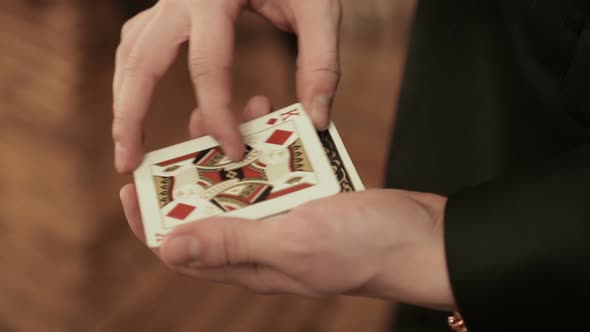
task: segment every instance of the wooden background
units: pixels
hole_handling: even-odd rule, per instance
[[[181,277],[167,270],[132,236],[125,223],[118,199],[118,187],[132,179],[118,176],[113,171],[110,133],[113,57],[124,16],[118,1],[32,0],[1,0],[0,8],[0,331],[386,331],[392,312],[393,304],[371,299],[337,297],[315,300],[291,296],[258,296],[237,288],[212,284]],[[363,180],[371,188],[381,184],[403,59],[408,22],[414,4],[410,1],[375,0],[370,2],[346,0],[342,48],[343,79],[335,107],[334,118]],[[235,105],[238,110],[252,94],[269,95],[277,108],[294,102],[294,57],[285,37],[256,16],[244,15],[238,26],[237,51],[235,71]],[[194,103],[183,54],[160,85],[147,125],[147,142],[149,150],[186,140],[187,119]]]

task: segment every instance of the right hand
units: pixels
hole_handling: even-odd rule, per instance
[[[130,173],[141,163],[143,122],[156,84],[171,65],[182,42],[190,41],[189,67],[197,98],[198,108],[194,110],[189,123],[189,130],[193,138],[208,133],[217,139],[228,156],[234,160],[241,159],[243,152],[243,140],[238,129],[238,122],[230,111],[231,97],[231,71],[233,56],[234,25],[242,10],[251,10],[266,18],[280,29],[296,33],[299,41],[299,53],[297,71],[297,88],[298,98],[309,112],[317,129],[326,129],[329,122],[329,111],[339,80],[338,30],[341,17],[341,3],[337,0],[160,0],[155,6],[139,14],[126,23],[122,30],[122,40],[117,50],[113,87],[114,93],[114,115],[112,132],[115,145],[115,167],[121,173]]]

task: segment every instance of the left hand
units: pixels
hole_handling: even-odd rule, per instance
[[[455,310],[455,305],[448,278],[444,249],[443,220],[446,198],[432,194],[382,189],[337,195],[305,204],[285,214],[258,221],[219,217],[206,219],[180,226],[167,236],[160,249],[153,250],[172,270],[197,278],[242,286],[261,293],[289,293],[310,296],[348,294],[377,297],[443,310]],[[138,203],[134,186],[129,184],[121,190],[121,198],[129,224],[139,238],[144,238]]]

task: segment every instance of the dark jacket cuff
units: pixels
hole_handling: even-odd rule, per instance
[[[584,321],[590,310],[590,149],[582,149],[515,178],[492,182],[464,190],[449,197],[445,214],[445,236],[448,271],[456,301],[470,332],[525,331],[565,331],[577,324],[588,324]]]

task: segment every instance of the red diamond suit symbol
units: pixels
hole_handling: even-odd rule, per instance
[[[283,145],[289,138],[293,133],[294,132],[282,130],[275,130],[271,136],[266,140],[266,143],[278,145]]]
[[[186,219],[196,208],[196,207],[182,203],[178,203],[167,215],[167,216],[173,218],[177,219],[182,220]]]

